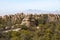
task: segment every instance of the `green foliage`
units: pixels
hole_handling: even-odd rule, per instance
[[[35,18],[36,22],[37,25],[36,26],[30,26],[30,27],[27,27],[26,25],[20,25],[23,19],[25,16],[23,16],[24,14],[20,14],[20,15],[18,14],[18,15],[10,15],[8,16],[6,15],[6,16],[4,16],[4,18],[0,18],[0,40],[60,40],[60,21],[58,21],[59,19],[56,21],[54,20],[54,21],[48,22],[48,15],[45,15],[45,14],[43,16],[35,15],[35,17],[34,17],[34,15],[31,14],[31,15],[29,15],[30,16],[30,21],[31,21],[31,18]],[[11,29],[21,28],[21,30],[18,31],[13,31],[12,30],[8,32],[2,32],[6,30],[10,30]],[[6,26],[8,28],[8,27],[11,27],[10,29],[5,29]],[[12,28],[12,25],[14,28]],[[35,17],[36,17],[36,18]],[[2,29],[2,30],[1,30]]]
[[[26,30],[28,29],[28,27],[24,25],[21,25],[20,28]]]

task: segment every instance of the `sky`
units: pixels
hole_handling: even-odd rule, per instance
[[[34,11],[34,9],[39,10],[54,11],[59,10],[60,12],[60,0],[0,0],[0,15],[11,14],[17,12],[19,12],[25,10],[33,9]]]

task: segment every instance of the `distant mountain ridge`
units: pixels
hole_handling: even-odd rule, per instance
[[[21,12],[28,13],[53,13],[57,14],[58,13],[59,15],[60,11],[58,10],[52,11],[40,10],[32,9],[28,9],[30,10],[25,10]]]
[[[40,10],[36,9],[30,9],[26,10],[23,10],[10,12],[0,12],[0,16],[13,14],[19,13],[23,13],[22,12],[26,14],[31,14],[29,13],[34,14],[60,14],[60,11],[58,10],[52,11],[48,10],[50,11],[44,10],[42,10],[38,9]]]

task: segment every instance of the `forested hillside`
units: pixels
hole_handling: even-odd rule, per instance
[[[0,40],[60,40],[60,15],[56,14],[26,14],[22,13],[18,13],[14,15],[8,15],[0,16]],[[9,30],[9,31],[8,32],[8,30]]]

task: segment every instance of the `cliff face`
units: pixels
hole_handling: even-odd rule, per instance
[[[46,21],[50,22],[55,21],[53,22],[60,20],[60,15],[56,14],[40,14],[42,15],[35,17],[39,19],[39,18],[43,18],[47,20]]]
[[[2,23],[6,22],[4,23],[9,26],[9,25],[13,25],[18,24],[25,25],[29,27],[30,26],[35,26],[40,22],[42,22],[42,20],[45,22],[56,22],[54,23],[59,22],[60,22],[60,15],[56,14],[41,14],[37,15],[39,14],[33,14],[35,15],[31,14],[26,15],[22,13],[20,14],[10,15],[6,15],[2,17],[0,15],[0,19],[1,19],[5,21]],[[40,21],[38,21],[39,19]],[[2,20],[0,20],[0,21],[1,21]]]
[[[31,26],[32,25],[36,26],[36,23],[37,25],[39,21],[35,21],[37,20],[41,19],[39,20],[43,19],[44,21],[49,23],[50,22],[55,22],[56,23],[60,21],[60,15],[52,14],[41,14],[39,15],[31,15],[33,16],[29,15],[31,16],[27,15],[29,16],[25,15],[27,16],[23,18],[25,19],[23,19],[21,24],[23,25],[24,24],[27,26]]]
[[[27,15],[22,21],[21,25],[25,25],[29,27],[30,26],[36,26],[35,22],[37,21],[31,16]]]

